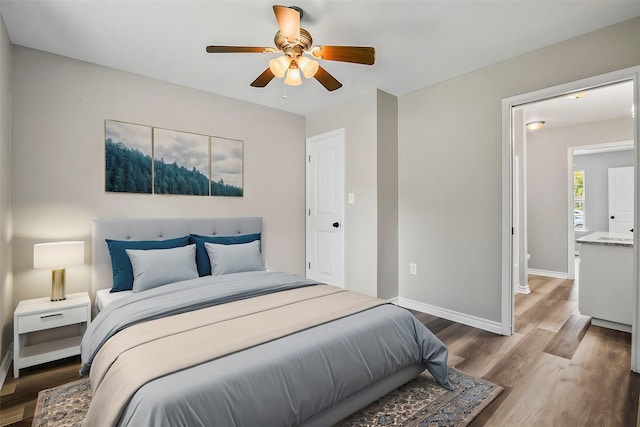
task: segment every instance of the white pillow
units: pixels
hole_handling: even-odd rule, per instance
[[[194,244],[181,247],[168,249],[144,250],[137,250],[127,249],[126,252],[131,262],[133,273],[133,293],[154,288],[163,285],[179,281],[198,278],[199,276],[196,265],[195,258],[196,246]]]
[[[218,244],[206,242],[204,244],[210,260],[212,275],[218,275],[250,271],[264,271],[265,269],[260,251],[260,240],[256,240],[248,243],[238,244]]]

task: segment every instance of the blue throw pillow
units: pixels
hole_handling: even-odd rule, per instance
[[[186,236],[167,240],[131,241],[125,241],[106,239],[111,259],[113,276],[113,281],[110,293],[133,289],[133,269],[129,257],[126,252],[127,249],[141,250],[154,249],[167,249],[185,246],[189,244],[190,240],[189,236]]]
[[[190,234],[191,243],[196,243],[196,261],[198,272],[200,277],[212,274],[210,259],[204,244],[205,243],[223,244],[225,245],[249,243],[261,239],[261,233],[254,234],[229,236],[205,236],[194,234]]]

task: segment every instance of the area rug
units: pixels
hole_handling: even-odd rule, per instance
[[[418,377],[361,410],[338,424],[339,427],[362,427],[385,426],[421,427],[442,426],[466,426],[492,401],[501,393],[502,387],[464,373],[454,368],[449,368],[449,378],[456,390],[449,391],[437,385],[429,374],[425,372]],[[40,391],[38,397],[32,427],[77,427],[81,426],[91,399],[90,381],[86,378],[57,387]]]

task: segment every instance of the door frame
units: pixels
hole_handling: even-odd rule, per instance
[[[311,229],[310,218],[311,194],[310,187],[311,183],[310,176],[310,145],[313,141],[332,137],[339,136],[341,141],[342,171],[341,170],[343,192],[343,197],[346,189],[346,152],[345,129],[341,128],[326,132],[306,138],[305,147],[305,224],[305,277],[308,277],[309,272],[310,246],[310,237]],[[342,273],[340,280],[342,288],[347,288],[346,278],[347,276],[346,247],[347,243],[346,238],[347,235],[346,230],[346,214],[345,197],[342,198],[340,205],[341,214],[340,225],[340,230],[342,234],[342,247],[341,256],[343,264]]]
[[[602,150],[626,147],[633,147],[635,141],[631,140],[624,140],[622,141],[610,142],[595,144],[567,147],[567,166],[568,176],[567,174],[568,204],[567,212],[568,218],[568,232],[567,236],[568,248],[567,260],[568,264],[568,279],[575,279],[575,240],[574,217],[573,213],[574,207],[573,189],[574,181],[573,173],[574,171],[573,165],[574,161],[575,151],[588,150]],[[634,157],[634,167],[635,165],[635,155]]]
[[[639,104],[640,96],[640,66],[636,66],[539,90],[503,99],[502,104],[502,166],[501,205],[502,219],[501,236],[502,248],[501,277],[502,281],[501,300],[501,332],[504,336],[513,334],[514,316],[514,297],[512,291],[512,274],[513,252],[512,247],[513,215],[513,136],[512,109],[517,106],[560,96],[579,91],[629,80],[633,80],[635,117],[634,121],[634,157],[636,165],[640,165],[640,151],[638,147],[638,140],[640,136]],[[639,252],[638,247],[640,240],[638,234],[634,234],[634,279],[633,294],[634,302],[632,332],[632,352],[631,369],[635,372],[640,372],[640,339],[637,328],[640,324],[640,295],[638,281]],[[640,212],[639,184],[634,189],[634,207],[636,212]],[[638,220],[639,214],[634,217],[634,229],[638,229]],[[634,182],[638,182],[638,172],[636,167]]]

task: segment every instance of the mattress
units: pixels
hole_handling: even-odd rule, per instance
[[[112,293],[111,294],[110,289],[101,289],[96,292],[95,302],[94,307],[95,305],[96,312],[100,312],[107,306],[115,301],[132,294],[132,291],[124,291]]]

